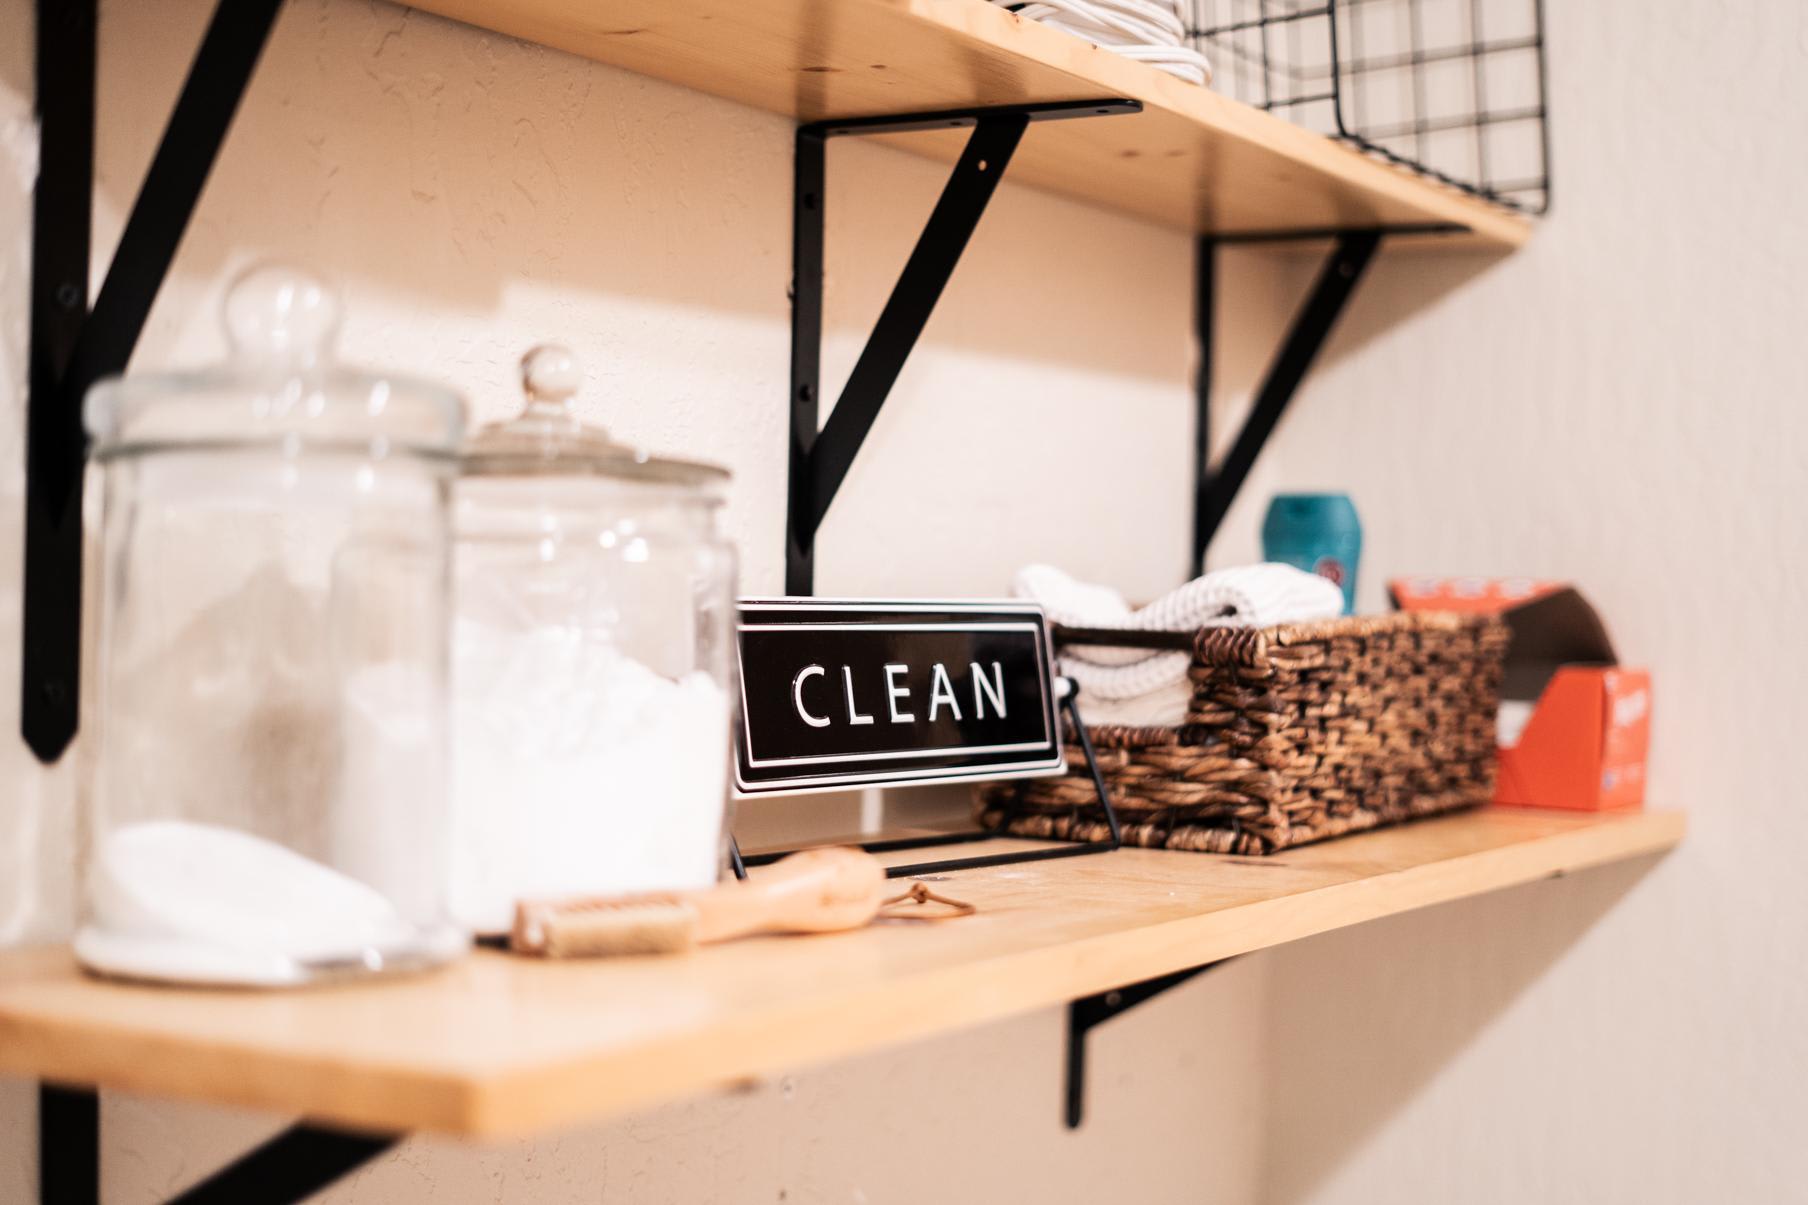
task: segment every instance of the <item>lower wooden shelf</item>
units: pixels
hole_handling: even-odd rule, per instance
[[[1603,815],[1487,809],[1255,859],[1140,850],[953,874],[938,889],[978,904],[979,916],[936,924],[892,922],[847,935],[749,941],[675,958],[552,964],[483,953],[424,978],[274,994],[156,989],[102,983],[83,977],[62,947],[0,952],[0,1073],[275,1111],[344,1126],[496,1137],[579,1123],[709,1089],[1056,1004],[1145,978],[1426,906],[1610,862],[1658,853],[1678,843],[1685,825],[1679,812]]]

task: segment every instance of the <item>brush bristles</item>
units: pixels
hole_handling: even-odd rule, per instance
[[[510,944],[514,950],[554,958],[566,958],[671,953],[691,949],[697,942],[698,914],[690,904],[673,900],[616,901],[593,900],[543,904],[520,903]]]

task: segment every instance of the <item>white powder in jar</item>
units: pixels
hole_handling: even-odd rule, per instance
[[[330,816],[329,864],[377,889],[409,919],[425,926],[445,923],[447,843],[443,706],[440,680],[421,667],[399,662],[379,662],[359,669],[346,678],[339,726],[341,758],[338,791]]]
[[[506,932],[518,899],[701,888],[717,881],[726,795],[730,711],[727,693],[707,673],[695,670],[673,681],[580,629],[505,630],[461,619],[454,635],[452,908],[458,920],[482,933]]]

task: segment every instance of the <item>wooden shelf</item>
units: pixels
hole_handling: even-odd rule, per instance
[[[1037,124],[1027,133],[1007,177],[1177,227],[1227,234],[1454,224],[1470,232],[1439,240],[1505,251],[1527,240],[1531,223],[1521,216],[1377,160],[1279,118],[977,0],[676,0],[418,0],[419,8],[806,121],[1053,100],[1132,98],[1146,106],[1143,114]],[[951,162],[967,134],[898,135],[900,146]]]
[[[1685,829],[1680,813],[1601,815],[1492,809],[1385,830],[1259,859],[1138,850],[950,875],[940,890],[978,904],[978,916],[939,924],[886,923],[853,934],[749,941],[679,957],[554,964],[485,953],[421,978],[269,994],[161,989],[101,983],[82,976],[61,947],[0,953],[0,1073],[276,1111],[349,1126],[495,1137],[576,1123],[797,1067],[1041,1008],[1146,978],[1417,908],[1671,848]]]

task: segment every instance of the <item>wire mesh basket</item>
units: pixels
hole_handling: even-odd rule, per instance
[[[1190,41],[1214,63],[1216,89],[1484,198],[1527,213],[1543,214],[1550,204],[1543,0],[1191,0]]]

